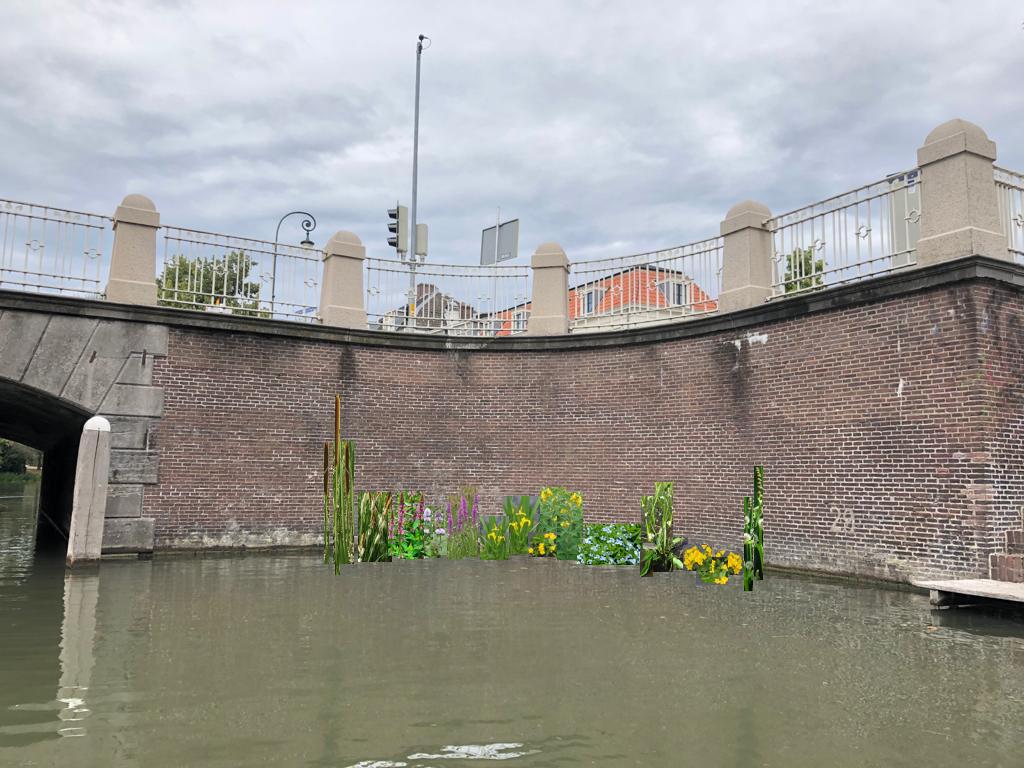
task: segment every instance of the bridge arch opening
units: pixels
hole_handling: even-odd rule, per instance
[[[92,414],[75,404],[30,386],[0,377],[0,436],[43,452],[41,480],[36,527],[36,551],[64,555],[70,526],[77,457],[83,424]]]

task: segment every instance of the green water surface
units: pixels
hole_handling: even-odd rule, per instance
[[[34,500],[0,487],[0,518],[0,766],[326,766],[382,768],[449,766],[454,759],[517,768],[548,766],[1003,766],[1024,767],[1024,623],[1019,616],[968,611],[934,613],[921,594],[771,575],[749,595],[737,578],[726,587],[697,585],[692,574],[663,574],[641,581],[635,569],[590,568],[551,561],[424,561],[348,566],[338,578],[314,555],[159,557],[150,561],[107,561],[97,569],[66,576],[61,558],[33,558]]]

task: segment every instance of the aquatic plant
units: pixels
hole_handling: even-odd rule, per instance
[[[390,562],[388,531],[390,519],[392,513],[393,495],[389,492],[364,492],[360,498],[359,513],[359,531],[357,549],[359,562]]]
[[[517,500],[513,497],[506,497],[504,503],[504,511],[508,526],[509,550],[510,554],[527,554],[529,543],[529,535],[534,526],[533,513],[533,505],[530,497],[523,495]]]
[[[552,530],[535,537],[528,549],[528,554],[535,557],[557,557],[557,536]]]
[[[706,583],[726,584],[730,573],[739,575],[743,566],[743,561],[739,554],[722,550],[713,551],[709,544],[691,547],[684,552],[683,563],[685,569],[697,572],[698,576]]]
[[[585,524],[581,541],[577,562],[587,565],[635,565],[639,563],[641,546],[641,526],[637,524]]]
[[[509,527],[508,518],[501,516],[489,516],[483,520],[483,532],[482,545],[479,556],[481,560],[508,560],[510,546],[509,541]]]
[[[546,487],[540,493],[537,508],[537,518],[533,533],[534,544],[544,543],[545,550],[549,550],[551,545],[555,544],[558,559],[575,561],[578,555],[583,526],[583,496],[577,492],[571,492],[563,487]],[[553,538],[546,534],[554,534]]]
[[[644,534],[643,547],[640,560],[641,576],[649,576],[652,572],[679,570],[684,568],[676,553],[685,542],[685,537],[673,537],[673,494],[674,484],[669,482],[656,482],[653,496],[642,496],[641,503],[643,521],[642,525]]]
[[[475,493],[470,498],[464,490],[463,494],[457,498],[457,506],[453,508],[450,497],[448,507],[448,515],[449,519],[448,528],[447,555],[448,559],[455,560],[478,556],[480,544],[479,539],[479,530],[476,523],[478,516],[478,505]],[[472,505],[468,499],[473,498]]]
[[[323,527],[324,549],[323,559],[326,564],[331,559],[332,527],[330,481],[331,475],[330,452],[330,442],[325,440],[323,455]]]
[[[422,492],[400,492],[397,503],[394,507],[389,522],[389,553],[394,557],[405,559],[420,559],[425,556],[426,544],[426,534],[423,516],[424,508],[424,500]],[[397,521],[395,511],[397,509]]]
[[[353,562],[354,530],[354,474],[355,452],[353,441],[341,440],[341,407],[340,396],[336,394],[335,403],[334,434],[334,459],[331,467],[328,441],[324,445],[323,470],[324,562],[333,560],[335,573],[340,573],[340,565]]]
[[[744,591],[753,591],[753,581],[763,579],[764,552],[763,547],[763,487],[764,481],[763,466],[754,466],[754,497],[744,497],[744,530],[743,534],[744,550],[743,560],[744,576]]]

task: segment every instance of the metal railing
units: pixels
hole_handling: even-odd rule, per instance
[[[569,292],[570,330],[577,333],[656,324],[716,311],[721,287],[723,241],[721,236],[658,251],[572,264]]]
[[[366,307],[369,328],[374,330],[482,337],[511,335],[525,332],[530,309],[530,268],[523,266],[476,266],[435,264],[381,259],[366,259],[365,264]]]
[[[822,287],[868,278],[911,266],[916,262],[915,256],[921,214],[920,173],[916,169],[888,176],[882,180],[769,219],[765,224],[772,233],[774,270],[773,298]]]
[[[1007,239],[1007,247],[1014,261],[1019,264],[1024,264],[1024,174],[997,167],[995,167],[995,180],[1001,224]]]
[[[157,275],[158,303],[165,306],[257,317],[316,322],[322,277],[322,252],[314,249],[182,228],[164,227],[162,252]]]
[[[43,293],[54,293],[88,297],[100,297],[104,292],[109,265],[112,219],[106,216],[0,199],[0,289],[24,290]]]

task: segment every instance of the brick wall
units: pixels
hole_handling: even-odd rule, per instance
[[[1024,497],[1024,481],[1013,467],[1020,455],[1022,379],[1020,296],[1008,286],[973,280],[754,325],[654,343],[568,350],[480,351],[421,350],[173,326],[166,359],[158,360],[154,383],[165,388],[165,412],[152,438],[161,455],[159,484],[146,489],[145,510],[156,518],[157,548],[315,543],[320,533],[322,441],[330,437],[334,393],[344,399],[343,433],[356,442],[359,488],[422,489],[433,499],[466,484],[478,485],[485,511],[496,511],[500,496],[534,491],[546,484],[563,484],[583,492],[591,521],[636,520],[639,499],[658,480],[674,480],[678,528],[693,540],[738,548],[743,494],[751,492],[753,464],[766,465],[766,551],[769,563],[896,579],[929,574],[982,575],[1002,527],[1009,527]]]

